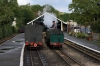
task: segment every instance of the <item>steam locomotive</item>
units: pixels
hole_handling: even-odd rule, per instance
[[[27,49],[34,48],[38,48],[42,47],[42,26],[38,25],[27,25],[25,28],[25,47],[27,47]]]
[[[47,31],[46,30],[46,35],[45,40],[47,45],[51,48],[56,48],[54,47],[62,48],[62,44],[64,43],[64,35],[62,31],[58,29],[51,29]]]
[[[35,22],[37,23],[33,22],[36,23],[32,25],[30,24],[25,27],[25,45],[28,49],[31,48],[41,48],[43,44],[42,39],[43,39],[43,35],[44,36],[46,43],[49,47],[53,48],[58,47],[58,48],[62,48],[62,44],[64,43],[64,36],[63,32],[59,29],[48,29],[47,26],[46,26],[41,22]]]

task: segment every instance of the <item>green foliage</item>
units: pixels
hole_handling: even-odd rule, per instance
[[[11,35],[12,33],[11,27],[7,24],[8,25],[3,26],[3,37],[6,37]]]
[[[75,32],[71,31],[70,30],[69,35],[74,36],[75,36]]]
[[[91,24],[92,31],[99,33],[100,33],[100,19],[97,19],[99,20]]]
[[[1,29],[0,27],[0,39],[4,38],[3,37],[2,27]]]
[[[37,11],[42,11],[43,9],[43,7],[37,4],[38,5],[34,5],[30,6],[32,11],[35,13],[39,12]]]
[[[73,15],[71,16],[75,19],[73,20],[77,22],[80,24],[84,24],[84,23],[84,22],[88,22],[90,24],[89,25],[93,23],[91,22],[93,22],[97,21],[100,17],[100,6],[97,5],[97,1],[98,3],[100,0],[72,0],[72,2],[69,6],[69,10],[73,11]],[[91,27],[93,27],[94,32],[96,30],[96,32],[99,31],[100,33],[99,29],[96,29],[97,28],[93,26],[95,25],[91,25]],[[98,23],[95,23],[96,26]],[[88,25],[88,24],[86,24],[84,25]]]
[[[14,19],[14,16],[20,12],[17,11],[18,10],[18,4],[17,4],[17,0],[0,0],[0,39],[4,38],[5,37],[12,35],[13,33],[11,28],[11,24]],[[18,13],[17,13],[18,12]]]
[[[76,37],[81,38],[85,38],[86,37],[84,33],[82,33],[78,32],[77,34],[76,32]]]
[[[59,18],[64,21],[66,22],[67,21],[70,19],[70,14],[66,13],[62,14],[61,14]]]
[[[68,32],[70,33],[68,34],[72,36],[72,32]]]
[[[81,38],[85,38],[87,36],[83,33],[81,33]]]
[[[13,33],[17,33],[18,29],[17,27],[12,26],[11,28]]]
[[[32,19],[33,21],[33,17],[34,18],[32,14],[33,14],[32,11],[28,10],[29,9],[24,9],[23,18],[24,16],[24,22],[23,23],[24,25],[28,23],[27,22],[31,21]]]
[[[12,20],[12,18],[14,15],[11,9],[10,10],[10,5],[8,1],[6,0],[7,1],[4,0],[2,1],[0,1],[0,22],[2,25],[10,23]]]
[[[59,18],[59,11],[55,9],[55,8],[50,5],[47,4],[42,6],[38,5],[29,5],[31,4],[23,5],[19,6],[17,2],[17,0],[0,0],[0,39],[4,37],[10,36],[11,35],[17,32],[19,27],[23,25],[24,25],[28,24],[26,23],[34,19],[39,16],[38,13],[38,11],[43,11],[43,8],[48,5],[49,6],[51,7],[51,11],[49,12],[53,12],[56,13],[56,14]],[[14,20],[15,17],[16,19],[17,26],[16,27],[12,27],[11,25]],[[64,19],[65,21],[65,18]]]
[[[93,36],[90,34],[91,35],[87,35],[86,38],[88,40],[92,40]]]
[[[7,28],[3,26],[3,37],[6,37],[8,33],[8,28]]]
[[[17,29],[16,28],[11,26],[11,24],[8,24],[0,28],[0,38],[3,38],[11,35],[17,33]]]

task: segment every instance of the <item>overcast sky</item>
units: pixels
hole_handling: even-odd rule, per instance
[[[42,6],[43,5],[48,4],[52,6],[56,9],[60,11],[61,12],[71,13],[72,12],[68,10],[68,5],[73,1],[71,0],[17,0],[19,5],[24,5],[28,3],[32,4],[30,5],[38,4]]]

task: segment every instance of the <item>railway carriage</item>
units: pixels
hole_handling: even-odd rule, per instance
[[[24,33],[25,31],[25,26],[20,26],[19,31],[20,33]]]
[[[31,48],[37,48],[40,47],[38,48],[42,47],[42,26],[38,25],[27,25],[25,28],[25,45],[28,49]]]
[[[57,47],[62,48],[62,44],[64,43],[64,35],[62,31],[58,29],[51,29],[46,32],[46,36],[45,40],[48,46],[51,46],[49,47],[53,48]]]

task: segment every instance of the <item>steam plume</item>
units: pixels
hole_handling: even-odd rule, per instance
[[[46,14],[44,15],[44,21],[42,22],[49,28],[52,26],[52,22],[55,21],[57,23],[57,19],[53,17],[55,17],[55,15],[53,13]],[[52,15],[51,17],[50,15]],[[50,15],[49,15],[50,14]]]
[[[46,5],[44,9],[43,8],[43,13],[49,12],[48,13],[50,14],[45,14],[44,16],[44,20],[43,22],[49,29],[52,25],[52,23],[54,20],[57,24],[57,19],[55,17],[57,16],[52,12],[51,11],[50,13],[51,9],[50,5]]]

